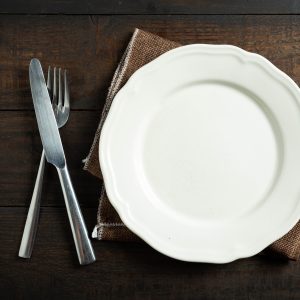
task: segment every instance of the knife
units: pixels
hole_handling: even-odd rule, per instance
[[[31,60],[29,68],[29,74],[31,90],[36,117],[41,138],[47,161],[56,167],[62,188],[68,215],[76,248],[79,261],[81,265],[90,264],[96,260],[92,246],[88,236],[86,227],[84,221],[77,199],[71,180],[67,166],[63,148],[50,98],[48,92],[41,65],[38,59],[35,58]]]

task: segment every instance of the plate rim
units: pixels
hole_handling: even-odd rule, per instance
[[[205,259],[202,257],[197,258],[193,256],[183,255],[178,251],[170,251],[160,246],[160,240],[155,238],[155,236],[147,231],[143,230],[143,228],[131,215],[129,206],[122,201],[120,196],[113,184],[112,178],[113,174],[107,162],[104,147],[102,147],[103,141],[109,132],[110,126],[110,122],[113,112],[122,96],[131,86],[137,78],[143,76],[143,74],[155,69],[159,64],[163,65],[164,60],[166,61],[173,56],[185,51],[199,50],[218,51],[222,54],[232,54],[236,56],[244,62],[255,63],[257,64],[272,77],[285,86],[293,95],[299,108],[300,91],[297,85],[287,74],[282,71],[266,58],[259,54],[247,51],[236,46],[224,44],[192,44],[179,47],[168,51],[139,69],[133,74],[122,88],[118,92],[115,96],[101,130],[98,149],[100,166],[108,199],[119,215],[121,219],[128,228],[153,248],[162,253],[170,257],[184,261],[192,262],[221,263],[227,263],[242,258],[253,256],[266,248],[266,244],[269,245],[283,236],[299,221],[300,211],[300,200],[293,214],[285,224],[263,241],[257,242],[256,246],[245,253],[241,251],[232,252],[228,253],[221,258],[217,258],[211,255]]]

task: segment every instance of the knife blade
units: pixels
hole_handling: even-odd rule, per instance
[[[64,167],[65,163],[65,157],[56,121],[54,113],[45,80],[40,62],[36,59],[32,59],[30,63],[29,72],[30,83],[34,107],[36,113],[36,117],[42,142],[44,148],[47,161],[55,166],[60,168]]]
[[[64,196],[66,206],[70,223],[75,244],[80,264],[88,264],[93,262],[96,260],[92,246],[88,236],[86,228],[77,199],[71,180],[67,166],[64,152],[57,125],[54,112],[52,108],[51,101],[48,92],[41,65],[38,59],[35,58],[31,60],[29,68],[29,74],[31,90],[35,112],[42,143],[44,148],[46,158],[49,163],[54,165],[57,169]]]

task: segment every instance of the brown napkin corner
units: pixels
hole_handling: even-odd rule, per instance
[[[133,73],[141,67],[167,51],[180,46],[180,44],[164,39],[153,34],[136,29],[120,62],[116,70],[110,87],[108,93],[106,101],[90,152],[86,160],[84,168],[98,178],[102,178],[99,164],[98,151],[99,139],[101,130],[114,97],[119,90],[127,81]],[[115,210],[110,203],[105,191],[105,187],[103,185],[100,199],[97,217],[97,224],[93,233],[93,237],[102,240],[128,241],[139,240],[139,238],[128,229],[123,223]],[[295,260],[299,259],[300,253],[300,222],[298,222],[293,229],[280,239],[269,246],[268,253],[274,252],[290,259]]]

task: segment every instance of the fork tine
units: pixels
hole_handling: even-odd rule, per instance
[[[51,68],[49,65],[48,69],[47,80],[47,87],[50,94],[50,98],[51,96]]]
[[[58,106],[61,107],[62,107],[62,87],[61,72],[61,68],[59,68],[58,75]]]
[[[53,74],[53,97],[52,102],[55,104],[57,104],[57,90],[56,75],[56,67],[54,67]]]
[[[67,78],[67,72],[68,71],[64,70],[64,107],[69,109],[70,105],[69,88]]]

